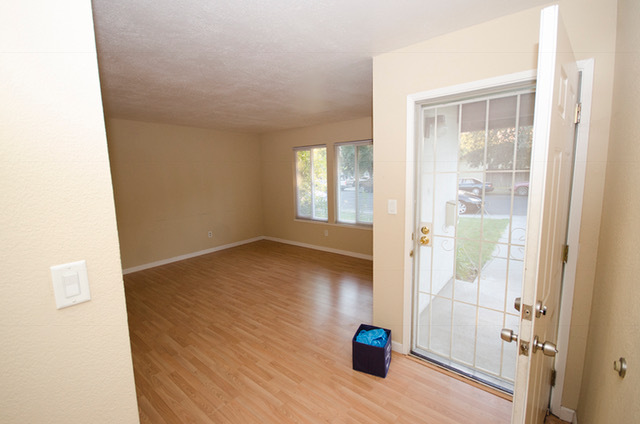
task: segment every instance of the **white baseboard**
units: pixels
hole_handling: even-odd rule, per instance
[[[319,246],[282,239],[271,237],[262,236],[236,242],[182,255],[145,264],[129,268],[123,269],[123,275],[144,270],[171,263],[199,256],[231,248],[250,243],[262,240],[268,240],[317,250],[324,251],[367,260],[373,260],[372,256],[336,249]]]
[[[404,354],[403,344],[398,342],[392,341],[392,350],[402,354]]]
[[[577,417],[575,411],[571,409],[564,407],[561,406],[559,411],[555,412],[559,418],[564,421],[570,422],[573,424],[577,424]]]
[[[297,246],[302,247],[333,253],[368,260],[373,260],[373,256],[337,249],[320,246],[304,243],[282,239],[271,237],[263,237],[263,239]]]
[[[135,272],[171,263],[195,257],[215,252],[250,243],[264,239],[264,237],[253,238],[215,247],[187,254],[165,259],[142,265],[124,269],[123,270],[124,275]]]

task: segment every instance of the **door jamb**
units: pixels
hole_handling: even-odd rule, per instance
[[[580,229],[584,195],[584,190],[586,174],[590,119],[592,99],[594,72],[594,58],[577,61],[578,70],[582,72],[581,94],[581,119],[577,129],[576,144],[574,158],[573,188],[570,197],[570,210],[567,237],[567,243],[571,249],[565,266],[559,317],[557,345],[559,351],[555,359],[556,381],[556,386],[552,387],[551,398],[551,412],[563,420],[573,422],[575,418],[575,411],[561,405],[569,346],[569,337],[578,257],[579,253]]]

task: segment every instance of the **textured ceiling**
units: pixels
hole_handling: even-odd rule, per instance
[[[106,114],[111,117],[256,133],[318,124],[370,116],[372,105],[372,57],[438,35],[540,4],[547,0],[206,0],[93,0],[100,73]]]

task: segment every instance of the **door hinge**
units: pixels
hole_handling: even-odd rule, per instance
[[[568,261],[569,250],[569,246],[565,244],[563,245],[562,260],[565,265]]]
[[[550,385],[555,388],[556,380],[557,373],[555,369],[552,369],[551,372],[550,381]]]
[[[579,124],[581,119],[581,103],[577,103],[575,109],[574,124]]]

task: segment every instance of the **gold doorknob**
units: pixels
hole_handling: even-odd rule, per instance
[[[426,235],[430,233],[430,229],[426,226],[422,226],[420,230],[422,234]]]
[[[426,236],[421,236],[419,241],[420,243],[420,245],[428,245],[430,241],[430,239]]]

